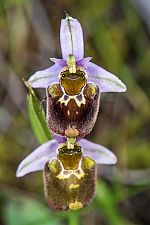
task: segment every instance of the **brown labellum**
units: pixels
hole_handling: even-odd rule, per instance
[[[60,83],[56,83],[50,86],[47,90],[47,121],[49,129],[56,133],[60,135],[65,136],[65,131],[70,127],[77,129],[79,133],[78,136],[83,137],[90,133],[96,121],[97,116],[99,109],[99,105],[100,95],[99,88],[92,83],[86,83],[86,79],[83,71],[79,71],[75,74],[71,74],[67,71],[62,73],[61,76]]]
[[[54,210],[77,210],[86,206],[91,202],[95,193],[96,171],[96,166],[95,161],[88,157],[83,157],[81,148],[79,146],[75,146],[73,150],[68,149],[65,145],[64,147],[59,148],[58,158],[46,163],[44,173],[44,183],[45,197],[50,208]]]

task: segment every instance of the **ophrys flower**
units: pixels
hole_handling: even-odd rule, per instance
[[[47,120],[49,128],[54,132],[59,134],[65,136],[65,130],[70,126],[76,128],[79,132],[79,136],[83,137],[91,132],[96,120],[99,108],[100,93],[107,92],[122,92],[126,91],[126,87],[121,80],[111,73],[98,66],[90,61],[91,57],[84,58],[84,49],[83,34],[81,26],[79,22],[75,19],[67,15],[66,19],[62,19],[61,23],[60,32],[60,39],[62,54],[62,59],[52,58],[50,59],[56,64],[44,70],[39,71],[32,75],[28,81],[30,85],[34,88],[47,88]]]
[[[65,138],[58,138],[56,135],[57,140],[61,141],[61,143],[53,139],[40,146],[22,161],[19,166],[17,172],[17,177],[21,177],[29,173],[36,171],[43,170],[44,172],[44,184],[45,196],[48,203],[51,208],[55,210],[76,210],[86,206],[90,203],[93,198],[95,193],[96,173],[96,164],[115,164],[117,160],[116,156],[112,152],[106,148],[100,145],[91,142],[85,139],[81,139],[75,144],[73,149],[68,149]]]

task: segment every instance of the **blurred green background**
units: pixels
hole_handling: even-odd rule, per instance
[[[122,225],[141,224],[146,225],[150,224],[150,126],[150,9],[150,0],[144,0],[76,0],[0,0],[0,225],[57,225],[61,224],[78,225]],[[53,57],[61,58],[59,39],[60,20],[65,17],[64,10],[80,21],[84,32],[85,48],[85,56],[93,56],[92,61],[118,75],[127,86],[128,90],[125,94],[114,93],[102,94],[100,112],[95,126],[88,139],[108,147],[118,156],[118,166],[104,166],[98,167],[98,179],[96,196],[90,206],[75,213],[60,213],[51,211],[46,204],[44,198],[42,172],[33,173],[19,179],[15,177],[16,168],[22,159],[39,145],[32,131],[27,112],[26,97],[27,92],[21,79],[27,79],[36,71],[52,65],[48,58]],[[37,90],[36,93],[41,101],[45,95],[45,90]]]

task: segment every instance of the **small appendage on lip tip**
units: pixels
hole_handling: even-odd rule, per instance
[[[76,137],[77,137],[79,133],[77,129],[69,127],[69,128],[65,130],[65,134],[67,138],[67,148],[70,149],[74,149],[74,146],[76,142]]]
[[[67,63],[68,69],[69,67],[69,72],[72,73],[76,73],[76,63],[75,56],[73,54],[69,54],[66,61]]]

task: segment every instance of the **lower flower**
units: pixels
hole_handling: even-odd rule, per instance
[[[103,146],[91,142],[85,139],[82,139],[75,143],[73,149],[68,149],[68,147],[66,139],[56,136],[56,139],[51,140],[40,146],[22,161],[18,167],[16,175],[17,177],[21,177],[29,173],[36,171],[43,170],[44,172],[44,187],[45,197],[48,204],[52,209],[57,210],[76,210],[82,208],[86,206],[90,203],[93,198],[95,193],[96,173],[96,164],[115,164],[117,160],[116,156],[109,150]]]

